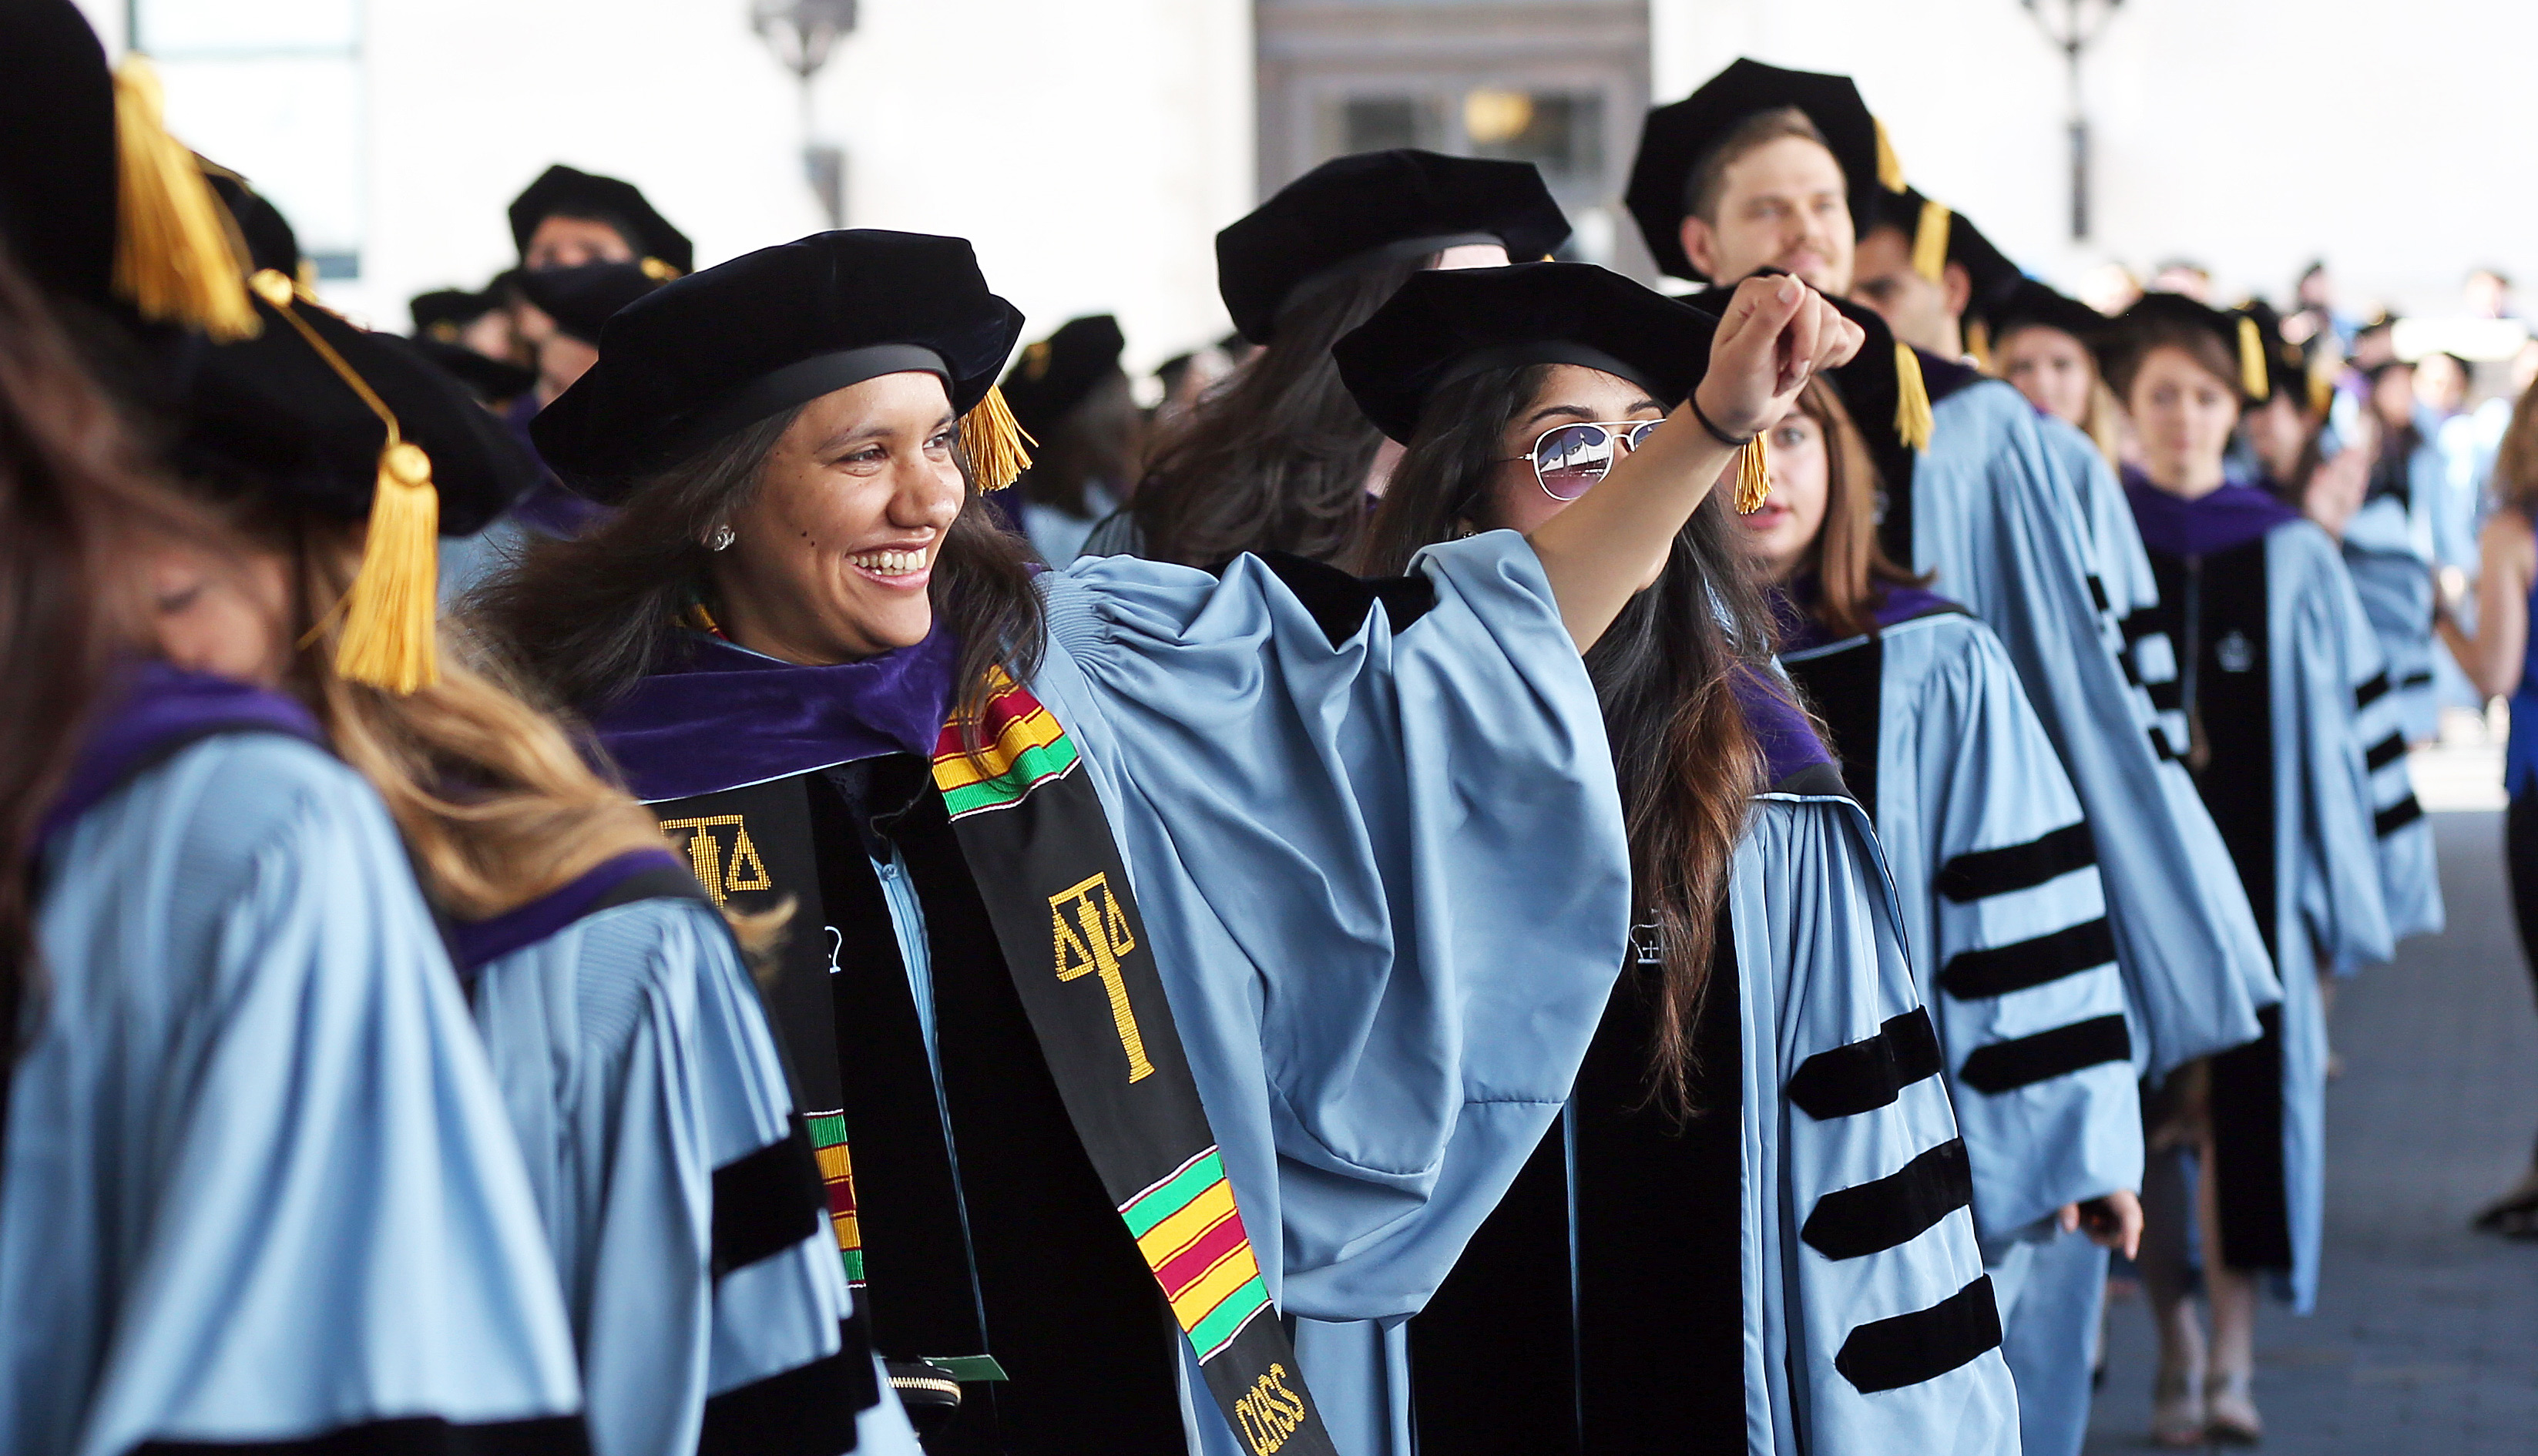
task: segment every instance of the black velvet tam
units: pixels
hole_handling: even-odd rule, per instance
[[[170,347],[167,383],[180,431],[171,458],[178,469],[225,490],[345,520],[367,519],[387,431],[383,423],[280,311],[260,298],[253,300],[262,326],[257,338],[218,346],[192,335]],[[396,416],[401,437],[426,451],[439,497],[439,530],[444,537],[474,534],[540,479],[538,466],[470,392],[396,336],[364,331],[317,305],[302,300],[293,306]]]
[[[1392,440],[1409,441],[1430,399],[1442,387],[1488,368],[1549,363],[1579,364],[1631,379],[1668,410],[1686,399],[1706,370],[1716,315],[1659,295],[1618,274],[1586,263],[1528,263],[1502,268],[1425,272],[1413,277],[1368,322],[1341,339],[1332,349],[1341,378],[1366,414]]]
[[[68,0],[8,0],[0,5],[0,236],[19,265],[49,290],[100,307],[109,305],[117,219],[114,102],[102,46],[81,12]]]
[[[594,263],[576,267],[528,270],[517,275],[517,285],[530,302],[551,317],[563,333],[596,346],[606,320],[626,305],[662,286],[637,263]]]
[[[2121,314],[2112,319],[2098,340],[2102,369],[2109,359],[2137,345],[2148,330],[2163,325],[2180,325],[2205,331],[2222,344],[2227,359],[2240,361],[2239,313],[2208,306],[2178,293],[2153,292],[2144,295]]]
[[[2310,399],[2310,388],[2305,356],[2300,346],[2291,343],[2283,336],[2281,315],[2270,305],[2259,299],[2251,299],[2237,311],[2256,323],[2265,357],[2269,396],[2285,396],[2305,407]]]
[[[2110,326],[2111,320],[2087,304],[2069,297],[2037,280],[2022,278],[2012,287],[1970,312],[1986,324],[1995,347],[2020,327],[2039,326],[2056,329],[2094,349]]]
[[[1945,260],[1966,269],[1970,287],[1967,317],[1980,317],[1986,302],[2007,293],[2025,278],[2021,269],[1994,245],[1962,214],[1949,211]],[[1919,227],[1929,199],[1909,186],[1899,191],[1881,189],[1875,226],[1899,228],[1910,248],[1917,240]]]
[[[270,269],[297,280],[302,256],[295,232],[283,214],[240,175],[207,160],[202,160],[203,169],[213,191],[232,216],[248,247],[249,271]]]
[[[1026,431],[1042,441],[1105,378],[1118,372],[1125,340],[1113,316],[1105,314],[1071,319],[1046,339],[1028,346],[1000,386],[1017,421]]]
[[[621,310],[601,330],[599,362],[531,423],[532,436],[548,464],[578,493],[604,503],[618,502],[644,477],[668,468],[751,424],[879,374],[922,369],[944,378],[954,411],[967,414],[991,388],[1023,325],[1021,311],[989,290],[967,239],[873,230],[828,232],[748,254],[668,284]]]
[[[1865,332],[1862,344],[1850,361],[1830,370],[1830,376],[1879,471],[1882,486],[1891,499],[1904,497],[1910,488],[1916,451],[1904,437],[1897,421],[1901,387],[1896,342],[1890,327],[1874,309],[1846,298],[1828,298],[1829,302]]]
[[[1220,294],[1241,336],[1258,345],[1271,341],[1280,312],[1301,297],[1383,262],[1467,243],[1501,243],[1517,262],[1544,258],[1570,235],[1570,225],[1530,163],[1455,158],[1410,148],[1338,157],[1296,179],[1248,215],[1217,233]]]
[[[690,239],[661,216],[634,185],[620,179],[583,172],[565,165],[553,165],[509,205],[508,218],[516,247],[524,254],[539,224],[551,215],[601,221],[618,229],[640,257],[656,257],[684,274],[694,268],[694,250]]]
[[[500,287],[490,287],[482,292],[454,289],[436,290],[415,296],[409,302],[414,337],[454,341],[465,328],[487,313],[504,305]]]
[[[1661,271],[1697,283],[1709,281],[1694,267],[1680,243],[1680,226],[1689,211],[1687,191],[1693,175],[1711,149],[1751,115],[1791,106],[1804,113],[1826,139],[1846,179],[1854,226],[1863,232],[1873,220],[1879,188],[1877,126],[1849,77],[1786,70],[1740,57],[1683,100],[1650,110],[1645,120],[1625,200]]]
[[[416,352],[469,390],[478,399],[490,405],[501,406],[526,393],[537,382],[537,372],[504,360],[492,358],[466,346],[427,335],[410,340]]]

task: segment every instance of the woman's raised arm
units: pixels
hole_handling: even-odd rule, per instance
[[[1674,536],[1735,457],[1736,450],[1704,425],[1703,417],[1728,436],[1749,437],[1781,412],[1816,371],[1848,361],[1864,334],[1804,283],[1791,276],[1750,278],[1736,289],[1714,337],[1708,369],[1694,393],[1641,447],[1627,455],[1593,491],[1534,530],[1529,537],[1559,603],[1564,623],[1581,652],[1591,647],[1629,599],[1660,574]]]

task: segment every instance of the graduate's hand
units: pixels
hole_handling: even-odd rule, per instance
[[[2129,1190],[2117,1190],[2104,1196],[2062,1206],[2056,1218],[2063,1232],[2085,1228],[2088,1238],[2102,1247],[2118,1250],[2128,1259],[2136,1258],[2145,1217],[2137,1195]]]
[[[1787,275],[1749,278],[1736,288],[1713,337],[1709,366],[1694,395],[1703,415],[1726,434],[1742,438],[1755,434],[1784,415],[1799,390],[1818,372],[1850,361],[1864,342],[1864,331],[1803,281]]]

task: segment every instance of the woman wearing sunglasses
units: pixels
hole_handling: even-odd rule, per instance
[[[1580,662],[1732,452],[1688,423],[1562,519],[1427,553],[1410,579],[1372,585],[1299,559],[1236,558],[1221,574],[1118,557],[1035,575],[971,489],[1003,485],[1022,458],[992,383],[1022,326],[960,239],[853,230],[818,234],[675,281],[610,319],[595,367],[538,418],[538,446],[568,483],[623,508],[586,537],[537,545],[486,611],[534,675],[593,717],[601,740],[717,893],[742,906],[792,898],[800,927],[770,993],[857,1243],[852,1259],[885,1356],[933,1361],[967,1393],[936,1453],[1031,1450],[1405,1450],[1406,1397],[1316,1349],[1324,1321],[1397,1320],[1417,1309],[1559,1110],[1628,940],[1628,868],[1601,718]],[[1718,338],[1704,409],[1732,430],[1856,343],[1856,332],[1799,285],[1755,283]]]
[[[1703,498],[1586,659],[1611,737],[1634,867],[1634,948],[1564,1116],[1406,1341],[1423,1442],[1453,1452],[1672,1452],[1704,1440],[1767,1452],[2014,1451],[2017,1418],[1930,1022],[1919,1004],[1875,838],[1827,753],[1769,661],[1770,629],[1715,472],[1682,484]],[[1747,437],[1706,414],[1709,316],[1592,266],[1536,264],[1417,278],[1336,351],[1343,378],[1372,420],[1407,450],[1369,532],[1366,570],[1394,570],[1439,541],[1503,527],[1541,531],[1591,508],[1624,480],[1688,468],[1670,436]]]
[[[2017,1379],[2025,1450],[2075,1456],[2086,1432],[2091,1356],[2109,1248],[2137,1249],[2143,1138],[2123,992],[2095,853],[2077,797],[1995,634],[1888,560],[1875,536],[1882,471],[1910,471],[1914,454],[1893,428],[1897,358],[1862,309],[1870,343],[1853,362],[1808,387],[1769,434],[1772,494],[1762,509],[1739,518],[1744,547],[1769,583],[1782,630],[1780,661],[1828,726],[1848,787],[1872,817],[1894,877],[1917,984],[1937,1026],[1946,1081],[1965,1143],[1956,1176],[1969,1178],[1975,1232],[2003,1313],[2004,1353]]]

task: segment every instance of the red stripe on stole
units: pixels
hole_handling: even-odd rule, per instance
[[[840,1179],[826,1183],[829,1212],[834,1216],[849,1216],[857,1213],[850,1179]]]
[[[1238,1211],[1229,1210],[1227,1214],[1204,1231],[1189,1245],[1167,1260],[1157,1272],[1157,1280],[1171,1297],[1176,1297],[1233,1250],[1246,1241]]]

